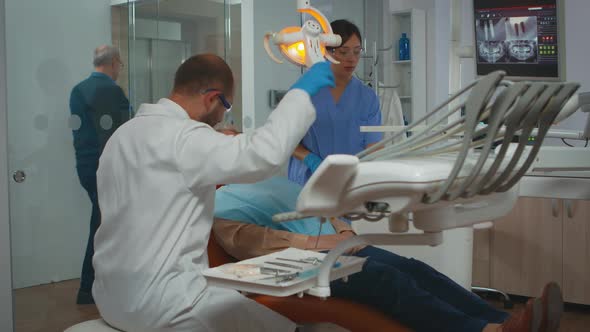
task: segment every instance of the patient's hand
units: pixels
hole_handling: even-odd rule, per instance
[[[233,136],[235,136],[240,134],[242,133],[238,131],[234,128],[225,128],[221,129],[217,129],[217,131],[226,135]]]
[[[319,236],[319,241],[317,236],[311,236],[308,238],[307,247],[308,249],[317,250],[330,250],[334,248],[339,243],[351,237],[357,235],[352,231],[344,231],[338,234],[324,235]],[[362,245],[360,246],[354,247],[348,250],[346,253],[347,254],[353,255],[366,246]],[[315,246],[317,242],[317,247]]]

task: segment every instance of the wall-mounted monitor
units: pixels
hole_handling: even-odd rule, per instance
[[[509,78],[514,79],[564,80],[564,62],[565,58],[563,18],[560,0],[474,0],[474,6],[476,65],[477,75],[485,75],[496,70],[505,70]]]

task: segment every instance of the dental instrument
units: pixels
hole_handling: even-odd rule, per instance
[[[303,270],[303,267],[291,264],[276,262],[269,261],[265,261],[264,264],[267,264],[279,266],[289,268]]]
[[[280,269],[274,268],[265,267],[261,267],[260,270],[261,274],[272,274],[277,275],[281,273],[291,273],[291,271],[287,270]]]
[[[264,280],[275,279],[276,283],[279,284],[283,282],[291,281],[298,277],[300,273],[296,272],[294,273],[283,275],[279,275],[263,278],[257,280]]]
[[[277,260],[289,261],[293,262],[304,263],[313,265],[317,265],[321,263],[323,261],[322,260],[315,257],[309,257],[301,259],[291,259],[279,257],[278,256]]]

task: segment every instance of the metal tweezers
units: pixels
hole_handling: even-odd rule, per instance
[[[303,267],[294,265],[292,264],[283,263],[277,262],[267,261],[263,263],[266,264],[267,264],[279,266],[289,268],[303,270]]]
[[[265,267],[260,267],[260,273],[263,274],[269,274],[278,275],[281,273],[285,273],[289,274],[292,273],[292,272],[288,270],[280,269]]]
[[[295,262],[300,263],[304,263],[313,265],[317,265],[323,262],[322,261],[322,260],[316,257],[308,257],[300,259],[293,259],[278,257],[275,259],[279,260]]]
[[[276,279],[276,283],[278,284],[278,283],[290,281],[294,279],[299,276],[299,272],[293,272],[295,273],[288,274],[284,274],[272,276],[260,279],[257,280],[263,280]]]

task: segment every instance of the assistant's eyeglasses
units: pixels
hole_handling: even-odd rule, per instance
[[[331,49],[332,54],[336,54],[340,57],[345,58],[353,57],[358,58],[363,54],[363,48],[361,47],[350,48],[348,47],[339,47],[337,48]]]

